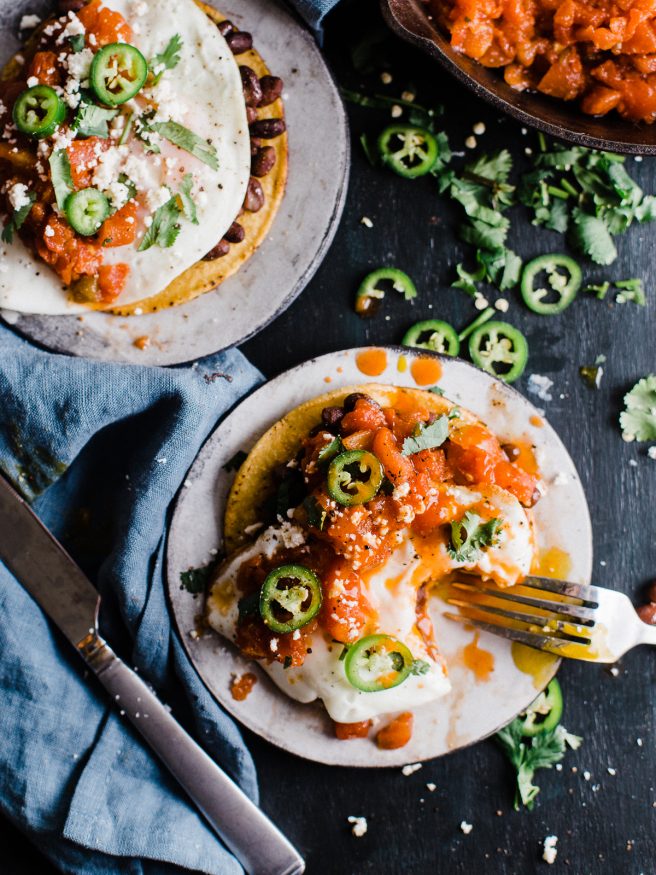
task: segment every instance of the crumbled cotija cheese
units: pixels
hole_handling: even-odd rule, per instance
[[[528,392],[535,395],[543,401],[551,401],[553,397],[549,391],[554,384],[552,380],[547,376],[533,373],[529,376],[527,388]]]
[[[28,195],[28,187],[22,183],[15,183],[9,190],[8,195],[8,200],[15,212],[17,211],[31,203],[30,198]]]
[[[551,835],[544,838],[542,859],[550,865],[555,862],[557,855],[556,845],[559,837]]]
[[[357,837],[361,837],[365,835],[368,827],[366,818],[361,816],[348,816],[348,821],[352,826],[352,834]]]
[[[466,835],[468,835],[473,829],[473,825],[463,820],[460,825],[460,828],[462,832]]]
[[[41,19],[38,15],[32,14],[23,15],[20,21],[19,26],[19,30],[21,31],[35,28],[41,21]]]
[[[416,763],[414,764],[409,764],[402,767],[402,773],[404,776],[408,776],[414,773],[422,768],[422,763]]]

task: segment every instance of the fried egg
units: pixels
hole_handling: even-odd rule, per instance
[[[415,658],[428,662],[429,670],[423,675],[411,675],[397,687],[372,693],[360,692],[348,682],[340,656],[344,647],[319,628],[313,633],[310,652],[302,666],[285,668],[277,661],[260,663],[276,685],[293,699],[306,704],[320,698],[332,720],[342,723],[360,722],[389,712],[407,710],[445,696],[451,689],[445,665],[428,645],[417,627],[417,601],[419,589],[425,584],[438,583],[458,569],[507,586],[516,583],[529,572],[534,550],[530,522],[520,503],[507,491],[493,486],[475,489],[450,485],[447,489],[458,513],[475,512],[484,520],[500,519],[500,528],[495,541],[471,561],[459,560],[450,555],[448,531],[442,526],[428,537],[419,537],[404,530],[399,545],[383,564],[363,575],[363,591],[376,616],[376,632],[389,635],[403,642]],[[291,522],[267,529],[253,544],[236,554],[223,565],[208,597],[207,614],[209,625],[229,640],[235,641],[239,614],[236,581],[239,569],[244,562],[258,555],[272,558],[280,547],[296,547],[304,544],[305,532]]]
[[[147,60],[162,52],[176,33],[183,39],[179,64],[164,73],[156,87],[144,88],[144,97],[158,105],[157,121],[174,120],[216,147],[219,166],[216,170],[162,138],[157,142],[162,154],[147,154],[138,139],[132,138],[122,147],[115,143],[101,158],[93,184],[104,191],[117,182],[120,174],[125,173],[137,187],[139,207],[137,239],[134,244],[104,250],[104,264],[125,263],[131,268],[126,286],[117,303],[124,305],[155,295],[200,259],[221,239],[241,209],[250,175],[250,143],[242,85],[237,62],[214,23],[190,0],[159,0],[145,4],[129,0],[106,0],[105,6],[122,14],[133,29],[133,42]],[[13,244],[0,244],[0,308],[16,312],[51,315],[85,312],[89,308],[71,301],[58,276],[15,236]],[[191,172],[198,225],[182,218],[176,242],[166,249],[156,245],[140,253],[138,247],[152,214],[162,201],[180,189],[184,175]]]

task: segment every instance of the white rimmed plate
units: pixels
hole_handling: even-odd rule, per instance
[[[198,636],[198,616],[202,611],[202,597],[194,597],[180,587],[180,573],[207,564],[221,544],[223,511],[233,474],[223,467],[239,450],[247,451],[264,432],[294,406],[332,389],[371,382],[416,387],[412,365],[417,358],[436,358],[443,368],[439,384],[449,398],[474,412],[504,440],[528,439],[534,448],[548,490],[534,509],[538,550],[556,557],[569,556],[569,579],[589,583],[592,564],[591,526],[586,500],[575,467],[560,439],[532,404],[516,391],[463,361],[398,347],[385,347],[385,369],[374,377],[363,374],[357,364],[358,349],[332,353],[309,361],[271,380],[243,401],[218,427],[198,455],[178,500],[169,532],[167,567],[170,600],[183,644],[202,679],[225,708],[252,731],[289,752],[325,764],[348,766],[392,766],[433,758],[478,741],[504,725],[528,705],[556,671],[558,660],[485,633],[477,637],[472,629],[444,618],[445,603],[434,597],[431,608],[438,644],[448,664],[452,690],[448,697],[416,709],[413,737],[407,747],[394,751],[379,750],[371,739],[337,741],[330,720],[320,704],[302,705],[286,697],[257,665],[243,658],[236,649],[212,632]],[[232,677],[253,670],[259,681],[243,703],[232,699],[229,688]],[[466,665],[464,651],[469,646],[469,665],[481,664],[480,650],[491,655],[494,667],[487,677]]]
[[[313,276],[334,237],[344,205],[350,157],[349,136],[345,112],[334,81],[312,36],[294,17],[271,0],[207,0],[241,28],[253,33],[255,46],[273,73],[284,78],[284,99],[289,142],[289,170],[285,195],[266,240],[238,272],[215,289],[185,304],[157,313],[127,318],[99,312],[85,313],[83,323],[75,316],[34,316],[5,312],[0,315],[21,334],[54,351],[108,361],[120,361],[150,365],[168,365],[189,361],[240,343],[258,332],[291,304]],[[0,66],[19,49],[18,28],[22,15],[35,13],[46,18],[55,3],[39,0],[0,0]],[[147,336],[151,344],[143,349],[134,345],[136,340]]]

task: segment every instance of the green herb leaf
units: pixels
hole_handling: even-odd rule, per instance
[[[22,226],[30,212],[37,198],[36,193],[32,191],[28,191],[26,195],[29,200],[29,202],[13,212],[9,217],[3,229],[1,236],[2,241],[6,243],[12,243],[14,235]]]
[[[248,456],[248,454],[242,450],[238,450],[223,466],[223,470],[230,472],[231,471],[235,471],[239,469]]]
[[[591,215],[576,207],[572,213],[573,224],[570,231],[573,245],[597,263],[603,265],[607,265],[613,262],[617,257],[617,251],[607,225],[603,218]]]
[[[430,664],[425,660],[419,660],[415,659],[410,668],[410,674],[415,676],[419,676],[424,675],[428,673],[430,669]]]
[[[84,49],[85,45],[85,34],[76,34],[68,37],[68,41],[74,53],[79,53]]]
[[[433,386],[428,389],[428,391],[439,396],[443,396],[445,394],[443,389],[441,387],[437,386]]]
[[[149,64],[150,70],[154,77],[153,86],[158,84],[164,72],[173,68],[180,62],[180,54],[183,44],[183,42],[179,34],[175,34],[170,40],[163,52],[156,55],[152,58]]]
[[[560,724],[554,730],[525,739],[522,734],[522,719],[515,719],[506,727],[498,732],[495,737],[516,772],[515,810],[519,810],[523,803],[530,811],[540,790],[533,782],[537,770],[551,767],[562,760],[568,747],[577,750],[583,739],[570,733]]]
[[[650,374],[637,382],[633,388],[624,397],[625,409],[620,415],[620,426],[626,439],[635,439],[639,441],[656,441],[656,374]]]
[[[70,163],[66,150],[57,150],[52,152],[49,158],[49,162],[53,187],[58,208],[63,211],[66,200],[73,190],[73,186]]]
[[[198,225],[198,220],[195,203],[192,198],[191,194],[193,186],[193,177],[191,173],[187,173],[183,178],[181,187],[179,192],[179,196],[181,201],[183,214],[192,224]]]
[[[196,568],[192,568],[180,574],[181,589],[184,589],[193,594],[199,594],[205,591],[214,563],[205,566]]]
[[[180,231],[180,219],[182,214],[179,206],[177,197],[173,196],[163,205],[156,210],[152,217],[152,221],[141,242],[138,251],[144,251],[156,245],[162,248],[169,248],[175,243]]]
[[[503,520],[496,518],[483,522],[480,516],[467,510],[461,520],[451,522],[451,542],[448,548],[448,555],[457,562],[464,562],[468,563],[476,561],[484,549],[497,543]]]
[[[83,137],[88,137],[95,136],[106,139],[109,137],[108,122],[115,118],[119,111],[118,109],[108,109],[86,102],[82,102],[77,110],[72,127]]]
[[[402,451],[403,455],[411,455],[422,450],[436,448],[442,445],[448,437],[448,416],[441,416],[430,425],[419,424],[415,434],[405,439],[403,445]]]
[[[324,527],[327,516],[326,510],[320,505],[315,496],[310,495],[303,500],[303,506],[306,512],[308,525],[321,531]]]
[[[154,122],[149,125],[149,129],[159,134],[173,144],[197,158],[214,170],[218,170],[219,165],[217,152],[215,147],[187,128],[173,120],[165,122]]]

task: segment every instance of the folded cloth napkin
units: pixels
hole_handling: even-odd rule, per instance
[[[315,31],[319,32],[321,28],[323,20],[327,13],[331,11],[333,7],[337,5],[338,0],[290,0],[291,3],[298,12]]]
[[[188,660],[172,626],[164,591],[164,535],[171,504],[195,455],[221,415],[262,378],[237,350],[215,355],[184,369],[152,368],[94,362],[42,352],[0,326],[0,467],[28,498],[37,514],[95,580],[103,597],[101,629],[108,641],[144,675],[173,707],[174,715],[189,715],[188,726],[212,756],[256,799],[257,789],[253,764],[236,727],[210,696]],[[225,875],[243,871],[88,673],[81,660],[5,567],[0,562],[0,808],[63,872],[162,875],[186,870]]]

